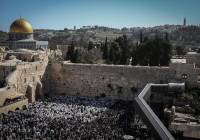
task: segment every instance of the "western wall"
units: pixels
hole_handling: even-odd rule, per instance
[[[138,66],[125,66],[103,65],[79,64],[75,64],[63,62],[58,63],[52,63],[48,65],[44,76],[45,80],[43,80],[43,90],[44,94],[54,94],[69,95],[92,96],[105,96],[114,99],[118,99],[129,100],[133,99],[138,91],[144,87],[148,83],[158,83],[181,82],[187,82],[188,86],[194,87],[199,86],[198,79],[198,73],[200,73],[199,69],[194,68],[194,66],[190,64],[172,64],[168,67],[160,67]],[[185,80],[182,76],[186,75]]]
[[[48,64],[47,60],[44,61],[28,62],[19,63],[15,66],[1,65],[0,70],[1,77],[1,81],[5,80],[8,87],[14,89],[16,92],[24,94],[29,100],[29,102],[35,102],[35,96],[41,97],[44,94],[54,94],[69,95],[92,96],[105,96],[114,99],[121,99],[126,100],[133,99],[138,91],[144,87],[148,83],[158,83],[181,82],[187,82],[188,85],[192,87],[199,87],[199,80],[200,68],[194,68],[192,64],[172,64],[168,67],[160,67],[138,66],[125,66],[89,64],[77,64],[62,62],[57,62]],[[187,76],[184,80],[183,75]]]
[[[43,95],[67,95],[101,97],[105,97],[113,99],[129,100],[133,100],[136,95],[141,91],[147,83],[153,83],[186,82],[187,86],[192,87],[199,87],[200,81],[200,69],[189,63],[184,64],[178,63],[171,63],[169,67],[151,66],[131,66],[95,64],[78,64],[68,63],[64,61],[58,62],[48,62],[48,55],[43,52],[35,52],[31,60],[35,60],[32,62],[24,62],[14,58],[5,61],[0,64],[0,76],[1,86],[0,91],[2,99],[2,106],[6,101],[7,97],[13,93],[16,93],[16,97],[22,95],[27,98],[29,103],[33,102],[38,98],[43,97]],[[21,54],[19,51],[17,54],[24,56],[24,49]]]
[[[75,64],[62,61],[58,62],[48,62],[48,54],[46,57],[38,57],[39,59],[33,62],[24,62],[13,59],[7,61],[14,61],[15,63],[0,64],[0,72],[1,80],[6,82],[0,90],[1,97],[0,100],[0,113],[7,113],[18,110],[27,108],[29,103],[32,103],[39,98],[44,96],[55,95],[89,96],[92,97],[105,97],[111,99],[130,100],[132,101],[139,98],[139,94],[143,94],[146,89],[144,85],[152,85],[148,83],[160,84],[170,86],[167,84],[171,82],[180,83],[185,82],[190,87],[200,87],[200,69],[191,64],[172,63],[169,67],[151,66],[132,66],[93,64]],[[151,127],[156,136],[162,138],[166,135],[159,134],[157,130],[158,126],[162,132],[168,134],[166,137],[174,138],[168,131],[159,119],[151,109],[147,110],[140,110],[149,108],[148,104],[144,109],[144,104],[139,104],[144,100],[142,99],[134,103],[134,109],[139,109],[136,111],[145,116],[143,120]],[[147,113],[151,116],[155,116],[153,124],[149,119]],[[164,103],[163,95],[158,95],[158,100]],[[148,89],[146,98],[153,97]],[[156,127],[153,126],[154,122],[158,123]],[[146,115],[142,113],[147,112]],[[43,56],[44,53],[40,54]]]

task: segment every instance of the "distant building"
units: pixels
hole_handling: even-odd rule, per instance
[[[74,31],[76,31],[76,26],[74,26]]]
[[[194,67],[200,68],[200,60],[199,62],[200,58],[200,53],[194,52],[188,52],[186,55],[186,63],[193,64],[196,66]]]
[[[47,49],[48,47],[48,41],[40,41],[34,40],[33,31],[33,29],[30,23],[24,19],[21,18],[16,20],[11,24],[9,34],[9,39],[5,42],[7,42],[10,49],[16,49],[20,48],[31,49],[35,50],[36,49]]]
[[[184,58],[172,58],[171,61],[171,63],[181,63],[186,64],[186,59]]]

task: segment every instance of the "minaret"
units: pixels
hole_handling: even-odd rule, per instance
[[[186,18],[184,18],[183,25],[184,26],[186,26]]]

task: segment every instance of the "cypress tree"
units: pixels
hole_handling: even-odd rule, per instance
[[[143,41],[143,33],[144,32],[140,31],[140,43],[144,42]]]
[[[72,60],[73,54],[74,56],[74,52],[75,46],[74,45],[74,41],[72,41],[70,47],[69,45],[68,50],[66,56],[66,60]]]
[[[105,42],[105,43],[103,47],[103,59],[107,60],[108,58],[108,47],[107,36]]]

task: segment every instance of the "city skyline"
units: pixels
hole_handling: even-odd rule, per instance
[[[94,26],[94,25],[111,27],[115,28],[132,27],[149,27],[168,24],[178,24],[182,26],[184,17],[188,18],[186,23],[195,25],[200,24],[200,17],[198,14],[200,11],[198,7],[200,1],[196,0],[177,0],[175,1],[171,0],[167,1],[161,0],[154,0],[150,1],[146,0],[106,0],[83,0],[85,1],[79,0],[70,1],[68,0],[61,0],[58,2],[54,0],[47,1],[33,0],[28,1],[22,0],[18,1],[10,0],[2,0],[0,7],[1,10],[0,15],[0,30],[8,31],[10,25],[13,21],[21,16],[21,17],[26,19],[33,25],[34,29],[56,29],[73,28],[74,25],[78,28],[89,25]]]

